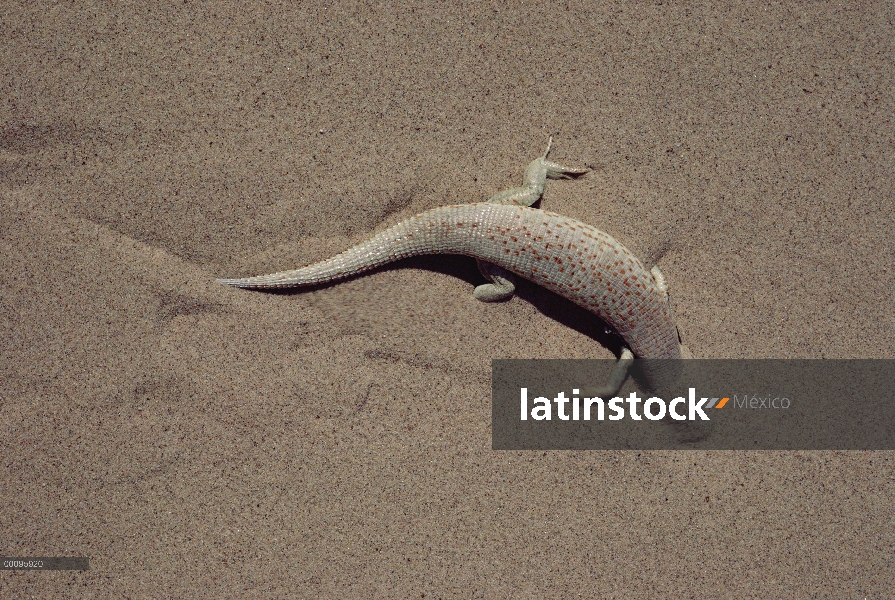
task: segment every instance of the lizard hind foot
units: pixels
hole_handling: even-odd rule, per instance
[[[551,135],[548,139],[548,144],[546,149],[542,156],[538,159],[541,167],[545,172],[548,179],[572,179],[588,172],[588,168],[574,168],[566,167],[555,162],[547,160],[547,156],[552,148],[553,139]]]
[[[506,289],[494,284],[483,284],[475,287],[473,294],[474,298],[483,302],[498,302],[506,300],[512,297],[515,292],[515,288],[508,290]]]
[[[510,298],[514,295],[516,287],[515,282],[515,278],[512,273],[498,266],[481,260],[477,260],[478,268],[481,273],[490,283],[480,285],[475,288],[473,295],[477,300],[484,302],[497,302],[506,300]]]
[[[586,168],[570,168],[542,158],[546,173],[547,178],[552,179],[573,179],[586,173],[590,170]]]
[[[555,162],[546,159],[552,147],[552,135],[548,140],[547,148],[540,159],[540,165],[545,171],[547,179],[572,179],[588,172],[588,168],[574,168],[566,167]]]

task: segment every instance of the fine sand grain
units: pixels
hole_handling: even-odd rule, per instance
[[[0,571],[0,598],[146,598],[895,598],[895,478],[892,452],[495,452],[491,450],[490,359],[610,357],[583,311],[530,284],[510,303],[482,304],[470,294],[480,280],[472,259],[425,257],[309,293],[268,294],[224,288],[213,279],[291,269],[327,257],[401,218],[441,204],[480,201],[520,182],[522,170],[553,134],[556,161],[593,170],[578,181],[550,182],[541,206],[601,227],[667,276],[683,341],[701,358],[892,358],[895,347],[895,193],[895,3],[739,3],[737,9],[697,9],[689,3],[354,3],[190,3],[5,3],[0,15],[0,555],[87,556],[92,569],[84,572]]]

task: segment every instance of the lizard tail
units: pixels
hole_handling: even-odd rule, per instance
[[[299,269],[252,277],[232,279],[216,279],[217,283],[240,288],[255,289],[285,288],[317,285],[356,275],[407,257],[427,254],[464,253],[465,240],[449,235],[452,227],[463,226],[462,216],[458,218],[456,214],[458,206],[437,208],[410,218],[375,235],[371,238],[331,258]],[[470,213],[467,222],[485,210],[488,205],[468,205],[461,208],[469,209],[461,212]]]

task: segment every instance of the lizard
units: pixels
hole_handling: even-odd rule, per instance
[[[625,345],[608,382],[594,394],[609,398],[622,385],[634,356],[649,359],[677,359],[690,356],[672,319],[667,284],[657,265],[648,271],[642,262],[612,236],[588,224],[555,213],[533,208],[545,189],[547,179],[570,179],[585,174],[589,169],[567,167],[546,159],[552,147],[552,137],[543,155],[529,163],[523,174],[523,186],[501,191],[484,202],[443,206],[415,215],[330,258],[302,268],[253,277],[215,280],[221,284],[246,289],[270,289],[319,285],[347,278],[406,257],[429,254],[459,254],[474,257],[487,282],[474,288],[474,298],[487,302],[503,301],[515,295],[515,274],[540,285],[597,314],[623,338]],[[655,388],[672,383],[678,370],[674,361],[650,361],[645,373],[649,387]]]

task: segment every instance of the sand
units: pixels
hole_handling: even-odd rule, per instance
[[[337,3],[324,8],[234,3],[5,3],[0,60],[0,555],[87,556],[92,569],[81,572],[0,571],[0,597],[611,598],[895,598],[894,478],[892,452],[493,452],[490,431],[490,379],[492,358],[606,358],[585,314],[531,284],[507,304],[481,304],[470,295],[479,278],[471,258],[424,257],[337,285],[296,295],[226,290],[213,279],[294,268],[328,256],[404,217],[441,204],[478,201],[520,182],[522,169],[554,136],[554,160],[593,171],[579,180],[549,183],[542,206],[603,228],[667,275],[682,338],[698,356],[720,358],[892,358],[895,347],[893,208],[895,5],[812,3],[796,7],[747,3],[726,10],[665,3]]]

